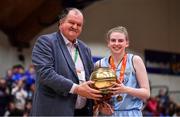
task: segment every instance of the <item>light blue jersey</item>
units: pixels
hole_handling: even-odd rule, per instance
[[[130,116],[132,117],[137,116],[142,116],[142,110],[141,112],[143,105],[143,101],[140,99],[136,97],[126,94],[118,94],[120,95],[124,98],[123,99],[122,101],[118,101],[117,98],[118,95],[112,97],[110,102],[113,107],[115,111],[113,115],[111,116],[124,116],[122,117]],[[135,72],[132,61],[133,55],[134,54],[127,54],[127,59],[125,73],[124,80],[123,84],[126,86],[135,88],[139,88],[139,86],[138,82],[136,78]],[[98,64],[99,65],[102,67],[110,67],[109,61],[109,57],[111,56],[107,56],[97,62],[96,65]],[[121,66],[122,64],[122,60],[121,62],[116,70],[117,79],[118,77],[119,79]]]

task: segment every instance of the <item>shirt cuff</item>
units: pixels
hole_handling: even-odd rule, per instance
[[[74,94],[74,89],[75,91],[76,86],[79,86],[77,84],[73,83],[73,84],[72,88],[71,88],[69,93]]]

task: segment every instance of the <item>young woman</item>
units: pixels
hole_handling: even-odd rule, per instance
[[[142,116],[143,99],[144,101],[150,97],[150,90],[149,85],[148,78],[145,66],[142,59],[138,55],[134,55],[126,52],[126,49],[129,45],[128,33],[125,27],[119,26],[109,30],[107,34],[107,45],[110,50],[110,55],[103,58],[95,63],[95,67],[108,67],[112,69],[116,72],[117,78],[118,83],[114,83],[114,87],[110,88],[109,89],[113,95],[110,101],[112,106],[114,110],[114,112],[112,116]]]

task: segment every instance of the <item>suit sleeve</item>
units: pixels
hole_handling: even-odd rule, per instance
[[[58,94],[62,95],[67,96],[71,88],[72,88],[73,82],[70,80],[61,75],[57,74],[55,70],[54,69],[54,60],[52,47],[53,45],[48,37],[44,36],[41,36],[36,42],[32,52],[32,62],[34,65],[36,69],[37,77],[37,79],[36,79],[39,84],[40,85],[44,85],[50,88],[56,92]]]

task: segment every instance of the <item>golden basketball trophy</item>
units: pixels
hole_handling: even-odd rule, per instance
[[[103,67],[105,68],[98,68],[92,73],[90,78],[92,82],[93,81],[94,81],[94,85],[92,87],[101,91],[102,91],[102,94],[107,94],[110,92],[106,89],[113,86],[113,84],[111,83],[116,82],[117,78],[116,77],[116,73],[111,69],[107,67]]]
[[[94,82],[93,86],[90,87],[97,89],[101,91],[103,96],[101,100],[99,101],[95,101],[95,105],[93,111],[94,109],[94,115],[96,115],[96,116],[100,113],[104,115],[112,115],[114,111],[113,110],[110,104],[110,100],[112,95],[108,89],[108,88],[113,87],[113,82],[115,83],[117,81],[117,77],[115,72],[112,69],[104,67],[105,68],[98,68],[91,74],[90,79],[91,81],[95,81]]]

